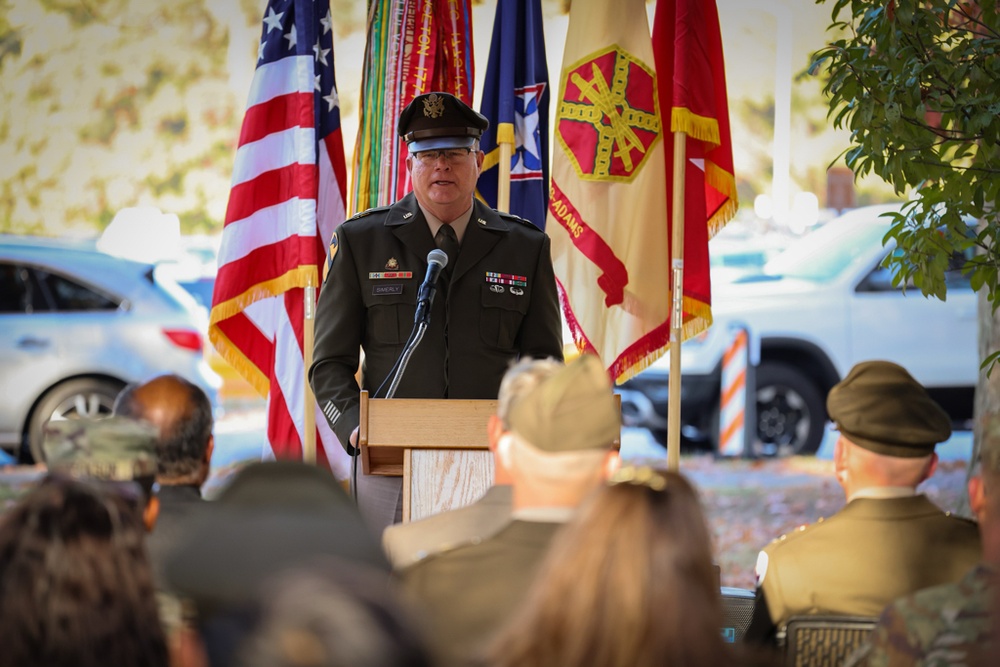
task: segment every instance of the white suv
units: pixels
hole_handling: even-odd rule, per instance
[[[891,222],[879,216],[899,206],[873,206],[853,210],[800,239],[766,264],[763,273],[713,287],[713,324],[706,333],[682,344],[682,433],[688,441],[717,444],[721,359],[737,328],[748,328],[760,342],[760,363],[756,370],[756,415],[757,439],[754,454],[783,455],[815,452],[822,441],[826,420],[825,399],[828,392],[859,360],[888,359],[905,367],[960,422],[971,418],[974,391],[979,371],[977,344],[977,297],[957,267],[948,273],[947,301],[924,297],[916,287],[903,291],[892,286],[890,270],[879,265],[895,244],[881,245]],[[669,353],[621,387],[623,419],[627,425],[648,427],[661,442],[665,441]]]

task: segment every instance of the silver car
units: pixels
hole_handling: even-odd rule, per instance
[[[39,460],[42,428],[48,420],[109,415],[116,395],[128,383],[142,381],[160,373],[174,372],[201,386],[216,405],[221,379],[205,362],[203,328],[191,297],[174,282],[162,276],[155,266],[121,259],[96,251],[91,242],[69,243],[37,238],[0,235],[0,446],[26,461]]]

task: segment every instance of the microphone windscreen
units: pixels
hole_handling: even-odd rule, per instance
[[[440,249],[435,249],[430,251],[427,257],[428,264],[437,263],[443,268],[447,267],[448,261],[448,257],[447,253]]]

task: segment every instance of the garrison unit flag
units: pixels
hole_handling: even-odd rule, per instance
[[[208,335],[222,356],[268,400],[267,447],[262,457],[301,459],[305,424],[305,393],[303,342],[304,287],[319,286],[333,230],[345,217],[346,172],[340,122],[340,111],[334,74],[332,21],[328,0],[270,0],[264,16],[256,66],[239,140],[221,245]],[[331,467],[338,476],[347,477],[347,458],[325,420],[317,420],[317,463]]]
[[[657,358],[669,343],[670,326],[669,258],[664,140],[653,51],[644,0],[575,0],[572,4],[556,103],[553,154],[547,232],[551,235],[553,261],[565,318],[579,351],[599,354],[612,379],[622,383]]]
[[[396,131],[398,116],[417,95],[435,91],[451,93],[471,106],[474,81],[473,48],[471,26],[471,0],[370,0],[363,74],[359,107],[359,126],[352,164],[354,177],[350,205],[355,212],[390,204],[408,193],[411,187],[405,165],[406,146]]]
[[[708,241],[731,220],[737,211],[738,203],[734,172],[722,44],[715,0],[657,0],[652,37],[659,82],[659,103],[663,120],[669,131],[664,134],[666,145],[668,211],[672,211],[674,168],[672,159],[674,132],[684,131],[687,135],[684,183],[684,223],[683,334],[684,340],[703,331],[712,323]]]
[[[497,5],[492,38],[483,90],[481,113],[490,120],[490,125],[481,138],[481,148],[486,154],[478,185],[479,195],[492,207],[497,208],[499,140],[515,144],[510,167],[510,212],[544,228],[548,199],[549,147],[549,88],[540,0],[501,0]]]

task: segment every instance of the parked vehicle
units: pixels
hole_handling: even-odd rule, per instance
[[[681,345],[682,434],[689,442],[717,445],[721,360],[737,328],[747,328],[760,342],[760,363],[756,370],[756,455],[815,453],[822,441],[826,422],[825,399],[829,389],[859,361],[882,358],[902,364],[960,422],[971,418],[974,392],[979,370],[977,343],[977,298],[959,269],[964,258],[956,257],[948,276],[947,301],[924,297],[916,287],[904,290],[892,286],[892,273],[880,264],[895,245],[881,245],[891,223],[881,215],[899,207],[877,206],[852,210],[797,241],[766,264],[762,273],[713,287],[713,324],[705,333]],[[666,442],[669,353],[621,387],[623,419],[627,425],[649,427],[660,442]]]
[[[69,243],[30,237],[0,236],[0,397],[0,446],[19,455],[22,461],[39,460],[42,427],[49,420],[108,415],[122,386],[166,372],[175,372],[204,388],[215,405],[220,379],[203,357],[203,340],[192,297],[152,265],[133,262],[97,252],[90,243]]]

